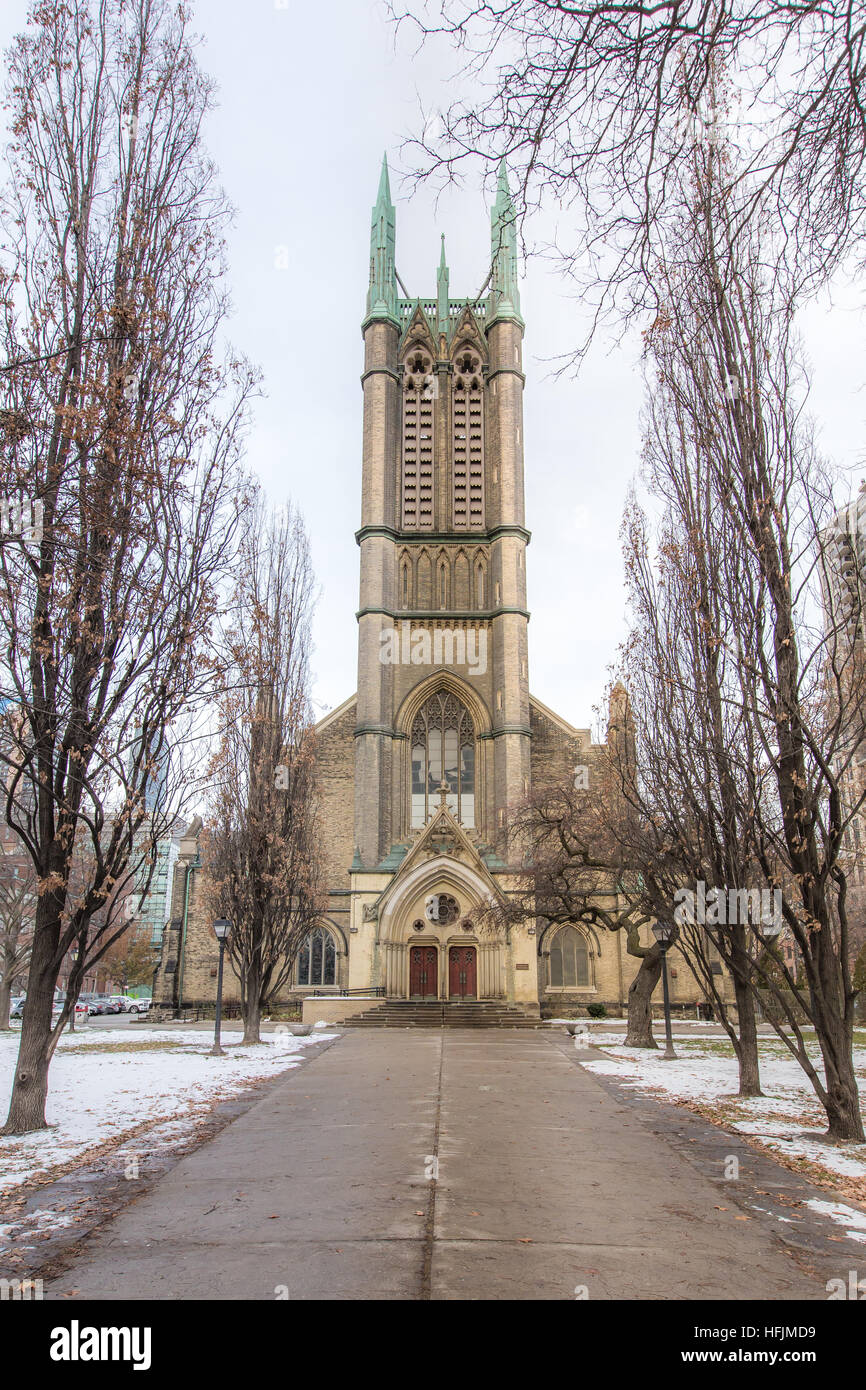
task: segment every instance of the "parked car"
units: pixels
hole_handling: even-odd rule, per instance
[[[150,999],[143,999],[128,995],[115,995],[111,997],[111,1002],[118,1004],[120,1008],[120,1012],[134,1014],[145,1012],[149,1009],[150,1003]]]
[[[10,1019],[21,1019],[23,1016],[23,1011],[26,1000],[26,996],[21,996],[11,1001],[10,1012]]]
[[[110,995],[105,994],[93,994],[88,997],[86,1001],[91,1015],[101,1016],[107,1014],[120,1012],[117,1008],[111,1005]]]
[[[118,1013],[125,1013],[130,1012],[130,1006],[134,1001],[131,996],[117,994],[110,996],[110,1003],[117,1006]]]

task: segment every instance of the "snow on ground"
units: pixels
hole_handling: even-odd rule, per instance
[[[22,1137],[0,1137],[0,1199],[25,1179],[69,1164],[95,1147],[120,1138],[151,1121],[163,1140],[188,1134],[216,1101],[235,1096],[247,1087],[301,1064],[304,1048],[330,1035],[320,1032],[308,1037],[295,1037],[285,1030],[262,1035],[263,1046],[243,1047],[224,1034],[225,1057],[208,1057],[213,1039],[212,1030],[142,1028],[98,1029],[63,1035],[50,1068],[47,1116],[49,1130]],[[0,1035],[0,1113],[6,1114],[19,1042],[18,1033]]]
[[[831,1182],[857,1199],[866,1199],[866,1145],[834,1145],[823,1139],[827,1118],[804,1073],[779,1039],[762,1039],[759,1045],[762,1097],[742,1099],[737,1096],[739,1071],[727,1039],[674,1034],[677,1061],[663,1061],[662,1053],[623,1047],[620,1033],[591,1030],[592,1045],[603,1050],[602,1056],[582,1062],[592,1072],[606,1074],[628,1086],[690,1105],[817,1177]],[[856,1045],[854,1055],[862,1101],[866,1100],[866,1046]],[[810,1045],[810,1053],[820,1076],[824,1071],[816,1048]]]
[[[808,1200],[806,1205],[820,1214],[826,1215],[833,1221],[846,1227],[846,1235],[853,1240],[866,1243],[866,1213],[854,1209],[842,1203],[835,1203],[816,1200]]]

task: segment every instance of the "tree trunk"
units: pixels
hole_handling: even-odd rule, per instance
[[[39,970],[34,946],[34,957],[29,975],[27,998],[22,1021],[21,1038],[8,1116],[2,1133],[20,1135],[46,1128],[45,1109],[48,1086],[48,1072],[51,1055],[51,1024],[56,973],[50,968]]]
[[[639,970],[629,989],[628,998],[628,1024],[625,1045],[638,1048],[656,1049],[657,1045],[653,1037],[651,1004],[652,996],[661,975],[662,955],[658,945],[647,948],[642,956]]]
[[[242,1044],[259,1044],[261,1040],[260,1033],[261,1011],[261,999],[257,990],[247,997],[244,1009],[244,1031]]]
[[[731,968],[737,1011],[738,1046],[736,1050],[739,1070],[739,1095],[743,1097],[761,1096],[757,1026],[750,962],[745,946],[745,929],[741,924],[730,928],[732,935]]]
[[[844,1004],[844,984],[841,978],[840,963],[829,941],[829,933],[824,933],[824,939],[815,946],[824,986],[819,995],[810,982],[811,1011],[824,1063],[826,1083],[826,1098],[824,1105],[828,1120],[828,1137],[845,1141],[866,1142],[853,1057],[853,1038],[854,1000]]]
[[[12,981],[8,976],[8,972],[4,972],[4,977],[0,984],[0,1031],[9,1031],[11,1026],[9,1017],[11,1004]]]
[[[840,1059],[841,1064],[833,1068],[835,1074],[827,1089],[827,1101],[825,1108],[828,1118],[828,1137],[845,1141],[866,1142],[866,1135],[859,1103],[858,1088],[851,1054]]]

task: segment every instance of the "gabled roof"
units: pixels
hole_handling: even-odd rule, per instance
[[[413,871],[422,862],[430,859],[445,857],[461,861],[481,878],[492,895],[500,897],[500,891],[480,850],[446,806],[442,804],[397,865],[394,877],[379,899],[380,911],[398,887],[402,879]],[[383,871],[393,866],[389,861],[394,853],[393,849],[378,868]],[[404,848],[395,846],[395,850]]]
[[[314,727],[319,732],[323,731],[332,723],[339,719],[357,701],[357,694],[353,693],[349,698],[323,716],[321,720],[317,721]]]

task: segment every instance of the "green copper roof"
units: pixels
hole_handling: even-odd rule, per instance
[[[392,845],[387,855],[376,868],[382,871],[396,870],[404,859],[410,847],[411,841],[404,842]]]
[[[364,326],[376,320],[392,322],[402,331],[406,330],[417,310],[421,309],[434,336],[444,334],[449,340],[466,308],[470,309],[481,333],[500,318],[512,319],[522,326],[518,280],[516,213],[510,191],[504,158],[500,163],[496,198],[491,211],[491,266],[489,295],[478,299],[449,297],[449,270],[446,259],[445,239],[442,235],[435,297],[399,298],[395,262],[395,210],[391,198],[388,163],[386,155],[383,159],[377,200],[372,213],[370,275]]]
[[[438,332],[447,336],[449,332],[450,319],[449,282],[449,272],[446,261],[445,250],[445,237],[442,233],[440,261],[437,278],[437,322]]]
[[[386,154],[383,158],[377,199],[372,211],[370,277],[367,301],[365,323],[374,320],[387,320],[398,323],[395,259],[396,223],[395,211],[391,198],[388,164]]]
[[[492,281],[488,304],[487,326],[499,318],[510,318],[521,322],[518,280],[516,214],[508,183],[505,159],[500,162],[496,200],[491,211],[491,239]]]

